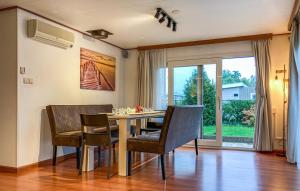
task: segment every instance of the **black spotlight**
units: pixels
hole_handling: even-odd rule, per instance
[[[177,23],[175,22],[173,22],[173,29],[172,27],[173,32],[176,32],[177,29],[176,28]]]
[[[159,19],[159,23],[161,23],[165,21],[166,16],[167,15],[163,13],[163,16]]]
[[[158,19],[159,23],[163,23],[167,18],[167,25],[165,25],[169,28],[173,27],[172,28],[172,32],[173,31],[175,32],[177,29],[177,22],[165,11],[161,8],[157,8],[154,17]]]
[[[166,18],[168,19],[167,27],[170,28],[171,27],[171,23],[172,21],[170,17]]]
[[[157,13],[156,11],[155,18],[157,18],[158,19],[161,13],[161,8],[157,8]]]

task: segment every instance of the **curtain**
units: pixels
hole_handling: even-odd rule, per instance
[[[297,163],[300,170],[300,121],[299,117],[300,105],[300,78],[299,74],[300,68],[300,56],[299,51],[300,51],[299,47],[300,43],[299,38],[300,37],[299,30],[299,14],[294,20],[292,26],[290,42],[290,62],[289,66],[290,70],[289,75],[289,91],[288,114],[288,122],[287,145],[287,158],[288,162],[293,163]]]
[[[152,107],[155,109],[166,109],[167,105],[166,72],[166,49],[160,49],[158,50],[147,50],[139,52],[138,63],[138,94],[137,96],[138,104],[144,107],[148,108]]]
[[[256,62],[256,78],[257,76],[256,83],[256,121],[255,128],[254,145],[254,149],[258,151],[272,151],[272,126],[271,109],[270,90],[269,86],[270,64],[270,59],[269,46],[270,40],[260,40],[258,41],[254,41],[252,46]]]

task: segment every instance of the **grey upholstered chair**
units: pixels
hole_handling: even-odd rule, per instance
[[[198,134],[201,122],[201,118],[203,106],[168,106],[164,119],[162,128],[161,133],[154,132],[127,139],[128,159],[128,175],[131,176],[131,151],[146,152],[151,153],[155,153],[160,155],[162,174],[163,179],[165,180],[164,159],[164,154],[168,153],[173,150],[193,140],[195,141],[195,147],[196,155],[198,155],[198,148],[197,144]]]
[[[108,155],[109,153],[108,159],[107,174],[107,178],[110,178],[111,158],[111,151],[112,145],[113,145],[118,142],[118,138],[114,137],[111,136],[111,129],[109,123],[108,118],[106,114],[102,114],[90,115],[81,114],[82,134],[82,150],[80,167],[79,174],[83,173],[82,172],[83,161],[84,155],[84,150],[86,145],[91,146],[99,146],[99,150],[101,146],[107,146],[108,148]],[[98,157],[98,164],[100,161],[100,154]]]

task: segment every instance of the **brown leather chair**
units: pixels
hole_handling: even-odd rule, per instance
[[[198,134],[201,122],[201,118],[203,106],[169,106],[167,109],[166,114],[164,118],[163,125],[161,133],[154,132],[143,135],[140,135],[134,138],[130,138],[127,140],[128,158],[128,175],[131,176],[131,151],[146,152],[151,153],[155,153],[160,155],[162,174],[163,179],[165,180],[164,159],[164,154],[168,153],[173,150],[193,140],[195,141],[195,147],[196,155],[198,155],[198,148],[197,144]]]
[[[80,114],[95,114],[103,112],[112,112],[113,105],[109,104],[106,105],[50,105],[46,107],[47,112],[50,124],[52,140],[53,150],[53,166],[57,165],[56,164],[57,146],[63,146],[76,147],[77,168],[79,169],[80,161],[81,134],[81,125]],[[115,131],[119,131],[117,125],[115,121],[111,121],[111,129]]]
[[[118,142],[118,138],[114,137],[111,136],[111,131],[108,118],[106,114],[88,115],[81,114],[81,120],[82,128],[81,128],[83,133],[82,136],[82,146],[81,163],[79,173],[80,175],[82,172],[82,167],[83,163],[84,153],[85,146],[108,146],[108,154],[109,152],[107,171],[107,178],[110,178],[111,148],[111,146]],[[99,162],[100,160],[100,155],[98,161]]]

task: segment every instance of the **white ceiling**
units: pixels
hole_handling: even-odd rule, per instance
[[[131,48],[139,46],[168,43],[226,37],[267,33],[283,33],[287,32],[287,26],[294,0],[0,0],[0,7],[4,7],[17,5],[83,31],[103,28],[115,34],[106,40],[123,48]],[[178,22],[177,33],[168,28],[158,23],[154,16],[157,7],[161,7],[171,15]],[[171,10],[180,10],[179,14],[171,14]]]

